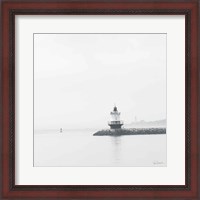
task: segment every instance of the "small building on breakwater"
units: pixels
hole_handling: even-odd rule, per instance
[[[120,111],[119,113],[116,106],[114,106],[113,111],[112,110],[110,114],[111,116],[111,121],[108,122],[108,126],[109,125],[111,129],[121,129],[122,125],[123,125],[123,121],[120,120]]]
[[[149,135],[162,134],[166,134],[166,128],[158,128],[154,127],[148,128],[122,128],[122,127],[124,124],[124,122],[120,120],[120,112],[118,112],[118,110],[116,106],[115,105],[112,112],[111,110],[110,116],[111,114],[111,119],[108,123],[108,124],[110,127],[110,129],[101,130],[93,134],[95,136],[115,136],[132,135]]]

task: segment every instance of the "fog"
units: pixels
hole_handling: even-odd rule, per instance
[[[107,122],[110,118],[109,114],[115,103],[121,113],[121,119],[127,124],[133,122],[136,116],[138,120],[153,121],[166,119],[166,34],[34,34],[34,129],[56,129],[61,127],[71,129],[98,128],[107,128]]]

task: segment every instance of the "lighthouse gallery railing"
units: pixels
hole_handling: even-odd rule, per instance
[[[121,121],[108,121],[108,124],[123,124],[123,121],[119,120]]]

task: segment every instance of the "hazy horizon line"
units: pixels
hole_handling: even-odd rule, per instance
[[[49,130],[60,130],[61,128],[67,130],[91,130],[104,129],[109,128],[109,127],[105,125],[106,126],[99,126],[87,128],[85,127],[73,128],[69,127],[71,128],[66,127],[62,126],[64,127],[46,128],[34,128],[34,131]],[[161,120],[147,121],[143,120],[133,121],[129,123],[125,123],[124,126],[129,125],[134,123],[138,124],[136,123],[142,123],[140,122],[146,123],[150,123],[163,121],[167,121],[167,119],[159,119]]]

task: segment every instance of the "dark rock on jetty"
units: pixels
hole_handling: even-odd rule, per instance
[[[130,129],[119,129],[111,130],[113,129],[105,130],[101,130],[93,134],[93,136],[114,136],[131,135],[143,135],[160,134],[166,134],[166,128],[134,128]]]

